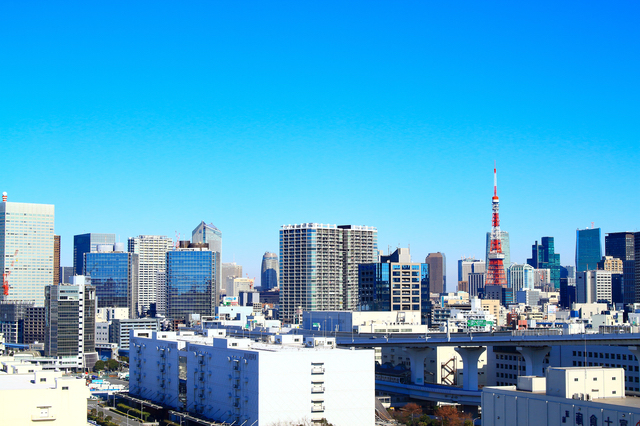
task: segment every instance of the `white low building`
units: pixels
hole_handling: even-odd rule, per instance
[[[69,426],[78,426],[87,424],[87,408],[86,401],[90,394],[84,380],[73,377],[63,377],[61,372],[43,371],[38,367],[27,364],[9,366],[5,363],[6,373],[0,374],[0,402],[1,424],[16,426],[39,424]],[[23,375],[25,369],[29,369],[33,371]]]
[[[484,387],[482,394],[482,426],[531,426],[546,425],[550,426],[577,425],[633,426],[640,422],[640,398],[625,396],[624,370],[620,368],[580,367],[566,367],[560,368],[548,367],[546,377],[538,377],[522,376],[518,377],[518,386]]]
[[[225,330],[207,330],[208,336],[196,335],[192,332],[132,332],[130,358],[130,394],[176,410],[182,410],[220,422],[251,425],[255,426],[304,421],[318,424],[323,419],[338,425],[374,425],[375,384],[374,379],[374,350],[338,349],[333,338],[307,338],[297,335],[284,335],[268,336],[269,342],[258,342],[247,339],[226,337]],[[179,378],[186,380],[186,386],[180,394]]]

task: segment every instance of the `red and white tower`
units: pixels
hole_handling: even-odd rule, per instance
[[[492,198],[492,227],[490,245],[490,250],[488,255],[489,261],[486,278],[485,286],[496,285],[507,287],[507,282],[504,267],[504,255],[502,251],[501,242],[501,236],[499,214],[499,198],[497,195],[497,172],[494,164],[494,194]]]

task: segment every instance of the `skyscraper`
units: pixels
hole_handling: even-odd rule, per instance
[[[527,264],[531,266],[535,269],[550,269],[550,281],[554,288],[559,289],[560,285],[561,272],[562,268],[560,264],[560,254],[555,253],[554,238],[552,237],[542,237],[540,245],[537,240],[533,246],[532,244],[532,257],[527,260]]]
[[[424,262],[429,265],[429,282],[430,292],[435,293],[441,293],[446,292],[446,258],[444,253],[439,252],[435,253],[429,253]]]
[[[83,276],[73,276],[71,285],[50,285],[46,287],[46,300],[45,309],[46,313],[45,351],[46,356],[76,358],[78,368],[93,368],[98,359],[95,349],[95,325],[96,307],[95,288],[90,285],[90,280]]]
[[[266,252],[263,256],[262,262],[261,275],[261,291],[269,290],[278,286],[278,257],[276,253]]]
[[[636,291],[635,250],[635,240],[634,233],[630,232],[618,232],[616,233],[609,233],[605,235],[605,255],[622,260],[623,264],[624,302],[626,304],[640,302],[640,291]]]
[[[215,308],[218,304],[218,295],[216,283],[216,252],[201,248],[186,248],[167,252],[166,286],[167,290],[167,316],[173,319],[183,318],[190,314],[196,314],[209,316],[214,314]]]
[[[54,205],[8,202],[4,192],[3,200],[0,204],[0,268],[3,273],[3,291],[0,295],[0,300],[18,300],[32,302],[39,306],[44,306],[45,297],[44,290],[47,285],[51,285],[54,280]]]
[[[101,244],[110,245],[115,244],[115,234],[86,233],[88,234],[74,235],[74,274],[81,275],[84,273],[84,256],[86,253],[97,252],[97,246]]]
[[[215,258],[216,256],[215,263],[216,271],[215,276],[218,287],[217,291],[219,291],[222,284],[221,261],[222,232],[212,223],[206,224],[203,220],[192,232],[192,243],[205,243],[209,244],[209,250],[216,253]]]
[[[60,283],[60,244],[61,240],[59,235],[54,235],[54,248],[53,263],[54,261],[53,273],[54,275],[52,285],[56,285]]]
[[[118,243],[117,247],[106,245],[100,245],[96,252],[86,253],[84,261],[84,275],[91,277],[91,282],[95,289],[99,308],[108,307],[129,308],[129,318],[138,318],[138,286],[139,258],[138,254],[126,252],[124,250],[124,243]]]
[[[166,253],[173,248],[173,242],[169,237],[152,235],[141,235],[134,238],[129,238],[128,243],[128,252],[139,255],[138,290],[138,308],[142,314],[147,313],[152,304],[156,305],[156,313],[157,311],[156,298],[158,285],[157,281],[158,275],[158,271],[164,271],[166,268]]]
[[[377,229],[373,227],[347,225],[341,226],[313,223],[285,225],[280,229],[280,269],[279,280],[281,317],[284,322],[295,322],[302,310],[356,310],[358,303],[358,264],[377,261]]]
[[[222,263],[221,272],[223,282],[221,286],[222,293],[228,296],[230,296],[233,290],[233,285],[234,279],[238,278],[242,278],[243,275],[242,270],[242,266],[235,263],[235,262],[229,263]]]
[[[66,266],[62,266],[61,265],[59,274],[60,278],[60,283],[70,284],[72,279],[70,278],[74,276],[74,271],[72,266],[64,267]]]
[[[473,258],[464,258],[458,261],[458,281],[464,281],[468,282],[468,275],[471,273],[484,273],[486,270],[486,263],[481,260]]]
[[[534,289],[535,279],[534,267],[528,264],[518,265],[520,264],[514,264],[509,268],[508,279],[508,287],[513,289],[514,293],[527,289]]]
[[[601,238],[601,232],[600,228],[591,228],[582,230],[578,229],[576,235],[576,272],[582,271],[593,270],[597,270],[597,263],[602,259]]]

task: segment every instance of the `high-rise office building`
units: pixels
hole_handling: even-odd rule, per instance
[[[91,286],[89,277],[79,276],[72,277],[73,283],[68,285],[50,285],[46,287],[46,298],[45,309],[46,313],[45,352],[46,356],[76,358],[78,368],[93,368],[98,359],[95,349],[95,333],[96,299],[95,288]]]
[[[535,283],[535,272],[534,267],[528,264],[514,264],[509,268],[508,279],[508,287],[513,289],[514,293],[528,289],[534,289]]]
[[[115,244],[115,234],[86,233],[88,234],[74,235],[74,275],[82,275],[84,272],[84,256],[86,253],[97,252],[97,245],[111,245]]]
[[[399,248],[388,256],[381,256],[380,262],[363,264],[359,264],[359,309],[367,311],[420,311],[423,325],[428,323],[430,294],[429,283],[429,265],[425,263],[412,263],[409,248]]]
[[[593,270],[587,271],[580,271],[576,273],[576,299],[577,303],[612,303],[612,275],[611,271]]]
[[[527,260],[527,264],[531,266],[535,269],[550,269],[550,283],[557,289],[559,290],[562,266],[560,264],[560,254],[555,253],[554,237],[542,237],[540,245],[537,240],[533,246],[532,244],[532,257]]]
[[[293,322],[301,317],[302,311],[325,310],[356,310],[358,303],[358,265],[362,263],[371,263],[377,260],[377,229],[373,227],[348,225],[341,226],[313,223],[285,225],[280,229],[280,267],[279,279],[281,318],[285,322]]]
[[[234,262],[230,263],[223,263],[221,268],[222,272],[222,278],[223,282],[221,286],[222,292],[227,295],[230,295],[233,290],[233,285],[234,279],[238,278],[242,278],[243,274],[242,270],[242,266]]]
[[[54,264],[53,271],[54,276],[52,285],[56,285],[60,283],[60,246],[61,240],[59,235],[54,235],[54,254],[53,260]]]
[[[473,258],[465,258],[458,260],[458,281],[464,281],[468,282],[468,275],[471,273],[482,273],[486,272],[486,263],[481,260]]]
[[[261,290],[269,290],[278,286],[278,257],[276,253],[266,252],[263,256],[262,262],[261,275]]]
[[[596,270],[598,262],[602,259],[601,236],[601,232],[600,228],[582,229],[578,229],[576,235],[576,250],[575,254],[576,272],[591,270]]]
[[[174,319],[179,319],[191,314],[208,315],[213,315],[218,304],[218,296],[215,273],[218,269],[216,265],[217,256],[215,252],[202,248],[185,248],[167,252],[166,286],[167,290],[167,317]]]
[[[605,256],[610,256],[621,260],[623,264],[623,277],[624,293],[623,298],[625,304],[636,303],[640,302],[640,291],[636,291],[635,250],[635,238],[633,232],[619,232],[615,233],[607,233],[605,236]]]
[[[0,269],[6,282],[0,295],[0,300],[9,301],[17,300],[31,302],[38,306],[44,306],[45,297],[44,292],[45,287],[52,284],[54,280],[54,205],[8,202],[5,193],[0,208]]]
[[[123,242],[112,246],[106,245],[99,245],[96,252],[86,253],[84,261],[84,275],[91,277],[91,283],[95,288],[96,295],[99,307],[129,308],[129,318],[138,318],[138,282],[139,260],[138,254],[125,252]]]
[[[71,283],[71,279],[74,275],[74,268],[72,267],[68,267],[62,266],[61,265],[59,274],[60,278],[60,283],[69,284]]]
[[[152,235],[141,235],[128,240],[128,252],[137,254],[139,263],[138,276],[138,308],[142,315],[146,314],[153,305],[157,314],[157,294],[158,282],[157,284],[158,271],[162,271],[166,270],[166,253],[173,249],[173,242],[169,237]]]
[[[446,258],[444,253],[439,252],[435,253],[429,253],[424,262],[429,265],[429,271],[430,291],[433,293],[441,293],[446,292]]]
[[[212,223],[206,224],[203,220],[192,232],[192,243],[205,243],[209,245],[209,250],[216,253],[215,256],[215,263],[216,271],[215,276],[217,285],[219,286],[216,290],[217,293],[221,288],[222,283],[221,258],[222,232]]]
[[[510,259],[510,239],[508,231],[501,230],[498,232],[501,245],[502,254],[504,255],[503,264],[505,272],[505,278],[507,275],[508,269],[511,264]],[[486,263],[488,266],[489,259],[489,255],[491,243],[491,232],[487,232],[486,237],[486,258],[485,256]]]

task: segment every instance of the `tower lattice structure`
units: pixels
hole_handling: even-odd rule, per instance
[[[490,247],[489,256],[488,254],[489,262],[485,284],[486,286],[495,285],[506,287],[507,283],[504,266],[504,259],[505,255],[502,251],[501,242],[501,237],[499,213],[499,198],[497,195],[497,173],[494,165],[494,194],[492,198],[492,225]]]

